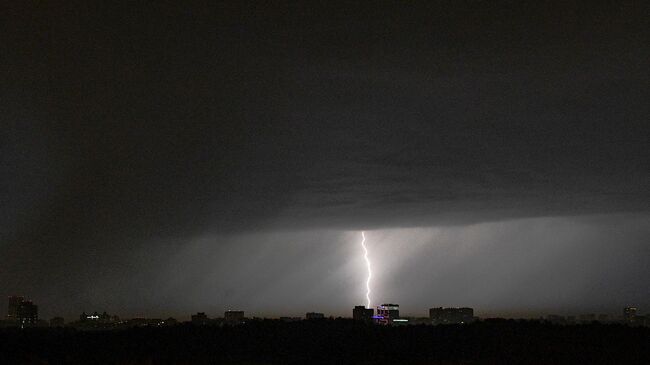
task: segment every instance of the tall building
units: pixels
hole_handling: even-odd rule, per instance
[[[395,319],[399,319],[399,304],[383,304],[377,307],[377,314],[374,318],[376,323],[384,325],[392,324]]]
[[[25,327],[32,326],[36,325],[38,321],[38,306],[30,301],[22,301],[19,305],[17,309],[17,318],[19,323],[21,327]]]
[[[24,297],[22,296],[9,296],[8,299],[8,304],[7,317],[6,315],[7,320],[12,321],[17,321],[18,319],[18,308],[23,301],[24,301]]]
[[[373,319],[374,314],[374,310],[371,308],[366,308],[366,307],[362,305],[360,306],[355,306],[353,310],[353,319],[357,321],[361,321],[369,323],[371,323]]]
[[[322,313],[310,312],[305,314],[307,315],[305,316],[307,320],[320,319],[324,319],[324,314]]]
[[[474,320],[474,315],[473,308],[464,307],[462,308],[447,308],[439,307],[437,308],[430,308],[429,313],[429,317],[432,324],[460,324],[469,323]]]

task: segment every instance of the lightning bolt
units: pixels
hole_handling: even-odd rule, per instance
[[[362,238],[361,245],[364,251],[364,258],[366,263],[368,274],[366,282],[366,292],[367,308],[370,308],[371,303],[370,296],[371,291],[370,287],[370,283],[372,275],[370,261],[368,257],[368,252],[367,248],[365,244],[366,239],[364,230],[361,232]]]

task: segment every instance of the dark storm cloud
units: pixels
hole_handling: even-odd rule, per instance
[[[164,242],[179,244],[202,235],[285,229],[385,227],[454,224],[530,216],[648,211],[650,174],[648,114],[650,41],[646,5],[634,2],[546,4],[539,5],[469,1],[451,6],[432,4],[357,8],[241,5],[189,6],[141,5],[117,6],[14,4],[4,9],[2,53],[2,203],[3,277],[12,279],[12,290],[39,280],[44,272],[65,283],[66,291],[89,286],[89,276],[108,278],[136,270],[125,263],[131,249],[171,250]]]

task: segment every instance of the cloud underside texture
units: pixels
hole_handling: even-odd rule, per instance
[[[92,262],[106,260],[105,275],[113,278],[111,264],[125,253],[146,248],[164,251],[164,241],[184,245],[195,237],[260,231],[330,229],[348,230],[453,225],[527,217],[635,212],[643,216],[649,211],[650,166],[648,116],[650,40],[644,11],[631,6],[583,6],[579,3],[559,6],[495,6],[479,2],[476,9],[462,5],[448,9],[433,5],[339,13],[334,9],[289,8],[221,9],[151,8],[110,9],[54,7],[9,9],[5,79],[2,90],[1,196],[4,213],[0,221],[5,277],[37,282],[44,272],[62,277],[93,272]]]

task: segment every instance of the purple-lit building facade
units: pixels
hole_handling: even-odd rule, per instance
[[[382,304],[377,307],[377,314],[373,318],[377,324],[384,325],[391,325],[395,319],[399,319],[399,304]]]

